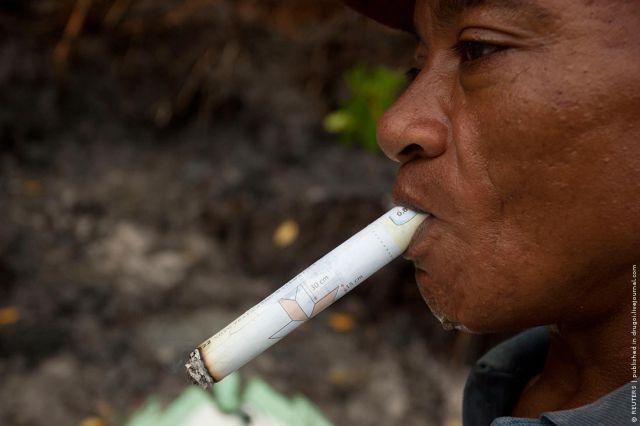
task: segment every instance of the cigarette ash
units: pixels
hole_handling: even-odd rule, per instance
[[[208,372],[201,358],[199,349],[196,349],[190,353],[188,362],[185,365],[187,372],[194,384],[197,384],[205,390],[213,385],[214,381],[210,374]]]

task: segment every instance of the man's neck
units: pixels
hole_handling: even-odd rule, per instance
[[[522,393],[519,401],[512,413],[513,416],[536,418],[543,412],[570,409],[588,404],[611,392],[629,381],[631,377],[628,365],[631,345],[629,304],[624,304],[624,308],[588,326],[584,324],[562,324],[552,328],[548,355],[543,370],[539,375],[532,379]]]

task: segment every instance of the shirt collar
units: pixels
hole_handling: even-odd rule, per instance
[[[637,388],[637,384],[633,383],[627,383],[614,391],[604,396],[593,403],[573,409],[543,413],[540,417],[551,422],[555,425],[562,426],[583,425],[587,426],[596,425],[616,425],[631,424],[633,416],[631,409],[632,392],[636,392]],[[639,416],[635,414],[636,421]]]
[[[510,414],[522,391],[531,378],[538,374],[543,368],[549,345],[549,331],[547,327],[537,327],[526,331],[496,346],[481,358],[471,370],[465,387],[463,405],[464,426],[487,425],[497,418],[510,419],[532,422],[536,420],[510,417]],[[637,383],[628,383],[590,404],[573,409],[558,411],[546,412],[541,415],[538,424],[550,424],[560,426],[571,426],[575,425],[588,426],[628,424],[633,421],[631,407],[632,392],[637,393]],[[640,415],[635,414],[639,421]]]

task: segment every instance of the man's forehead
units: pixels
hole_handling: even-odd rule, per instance
[[[450,22],[468,10],[482,7],[513,11],[516,14],[529,16],[537,21],[548,20],[553,14],[544,6],[545,0],[416,0],[414,15],[414,28],[419,28],[423,19],[423,14],[429,13],[439,24]]]
[[[418,3],[424,4],[424,7],[429,7],[434,11],[434,15],[440,20],[446,20],[460,14],[465,10],[470,8],[475,7],[492,2],[492,0],[418,0]],[[509,2],[511,3],[519,1],[517,0],[505,0],[505,2]],[[499,1],[501,0],[493,0],[493,2]]]
[[[489,6],[503,9],[520,10],[529,10],[546,11],[544,4],[546,0],[417,0],[417,3],[425,3],[429,4],[438,18],[445,19],[463,13],[465,10],[482,6]]]
[[[450,21],[470,9],[484,6],[505,9],[510,9],[517,13],[531,15],[532,19],[541,20],[549,17],[550,13],[543,4],[549,0],[344,0],[348,6],[385,25],[416,34],[416,20],[421,20],[421,13],[429,13],[438,21],[442,23]]]

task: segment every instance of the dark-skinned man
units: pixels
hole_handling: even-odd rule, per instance
[[[417,284],[430,310],[446,326],[477,333],[528,330],[487,353],[470,372],[465,389],[463,412],[464,426],[545,425],[634,425],[632,369],[632,280],[640,259],[640,42],[640,2],[618,0],[453,0],[383,1],[349,0],[350,6],[382,23],[417,35],[413,82],[378,122],[378,143],[387,156],[400,164],[393,191],[397,204],[434,214],[420,228],[405,256],[415,264]]]

